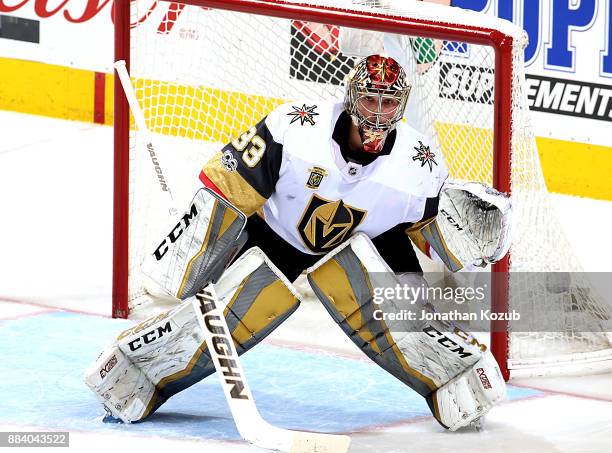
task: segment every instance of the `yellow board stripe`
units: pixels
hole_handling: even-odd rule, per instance
[[[91,71],[13,59],[0,58],[0,109],[89,122],[93,121],[95,72]]]
[[[541,164],[544,169],[545,180],[549,191],[558,193],[575,195],[604,200],[612,200],[612,147],[608,147],[546,138],[536,138]],[[600,127],[610,127],[604,124]]]
[[[138,79],[133,81],[136,94],[141,101],[145,117],[149,118],[148,112],[163,110],[164,115],[155,117],[154,123],[149,123],[149,127],[152,132],[191,139],[227,143],[276,107],[286,101],[279,98],[272,98],[199,86],[190,86],[152,80]]]
[[[449,172],[453,178],[481,182],[492,185],[492,160],[485,155],[492,147],[493,135],[492,130],[462,125],[451,124],[436,122],[434,126],[444,155],[454,157],[445,159]],[[484,161],[486,165],[478,165]]]
[[[0,86],[0,109],[65,119],[92,122],[94,115],[94,72],[80,69],[14,59],[0,58],[0,72],[2,79]],[[257,121],[285,100],[201,87],[186,87],[166,83],[159,88],[161,96],[154,104],[150,100],[147,108],[158,108],[163,100],[176,103],[171,113],[195,113],[197,105],[224,102],[229,110],[220,114],[199,113],[194,119],[180,121],[177,116],[163,123],[154,124],[155,131],[188,136],[199,140],[205,135],[210,140],[226,142],[247,127]],[[612,147],[594,145],[548,138],[536,138],[547,187],[549,191],[612,201],[612,184],[610,180],[609,170],[612,166]],[[457,142],[450,138],[459,134],[470,138],[472,151],[490,140],[490,132],[481,129],[438,124],[437,130],[441,137],[441,146],[452,150]],[[463,159],[463,166],[459,165],[460,158],[448,163],[451,173],[486,182],[490,171],[489,167],[478,170],[469,168],[469,159]],[[107,74],[105,88],[105,124],[111,125],[113,120],[113,74]],[[144,93],[155,89],[151,81],[136,81],[136,86]],[[466,149],[453,149],[461,155],[465,155]],[[236,118],[230,123],[223,120],[229,117]],[[195,101],[191,96],[202,96]]]

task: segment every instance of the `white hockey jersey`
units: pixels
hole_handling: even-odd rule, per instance
[[[433,205],[437,208],[437,198],[448,174],[442,154],[421,134],[404,123],[399,123],[387,138],[382,154],[371,163],[364,165],[345,160],[342,148],[347,146],[350,118],[343,108],[343,103],[320,103],[296,102],[279,106],[255,126],[227,145],[205,165],[201,178],[206,183],[212,182],[226,198],[248,215],[262,211],[266,223],[280,236],[298,250],[310,254],[323,254],[329,252],[356,232],[362,232],[373,238],[398,225],[416,223],[435,214],[428,212],[428,206]]]

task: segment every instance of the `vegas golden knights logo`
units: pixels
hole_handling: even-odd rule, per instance
[[[327,176],[327,171],[320,167],[313,167],[309,169],[310,173],[309,178],[306,184],[307,188],[313,189],[314,190],[318,189],[324,177]]]
[[[331,201],[321,198],[317,194],[313,194],[309,203],[298,225],[298,230],[301,237],[307,247],[316,253],[325,253],[336,247],[349,237],[357,226],[363,221],[367,211],[357,209],[346,204],[341,200],[335,201]]]

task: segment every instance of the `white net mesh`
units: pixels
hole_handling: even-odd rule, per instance
[[[184,205],[199,183],[197,176],[206,159],[223,144],[244,131],[283,101],[343,98],[342,80],[356,59],[338,52],[338,27],[147,0],[135,0],[131,7],[131,43],[131,74],[141,106],[159,149],[161,162],[179,207]],[[385,48],[403,64],[413,86],[406,120],[431,137],[443,153],[453,178],[491,183],[495,156],[493,126],[495,52],[490,47],[445,40],[437,41],[410,35],[385,37]],[[552,212],[529,119],[522,62],[525,34],[510,24],[480,15],[412,2],[401,2],[401,10],[392,2],[381,1],[357,2],[329,0],[315,3],[422,18],[451,20],[465,24],[499,28],[514,37],[513,66],[511,187],[516,225],[511,250],[511,271],[580,271],[570,246]],[[587,353],[608,353],[611,346],[607,334],[576,332],[571,317],[579,313],[599,323],[608,319],[608,311],[591,291],[567,291],[555,294],[543,288],[538,302],[556,313],[559,324],[556,333],[513,333],[510,356],[515,365],[541,359],[543,352],[549,357]],[[131,132],[130,148],[130,276],[130,306],[136,306],[142,295],[137,269],[144,252],[154,249],[168,225],[166,202],[156,186],[156,178],[147,153],[138,143],[135,131]],[[521,290],[511,283],[510,307],[521,307]]]

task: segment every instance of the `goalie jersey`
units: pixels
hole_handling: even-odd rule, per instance
[[[442,155],[423,135],[404,123],[398,123],[396,129],[388,135],[383,150],[373,162],[363,165],[346,159],[351,118],[344,110],[342,103],[297,103],[282,104],[261,121],[228,144],[205,165],[200,176],[203,183],[219,192],[248,216],[257,213],[280,237],[305,254],[326,254],[358,231],[373,238],[399,225],[410,226],[436,216],[438,196],[448,173]]]

